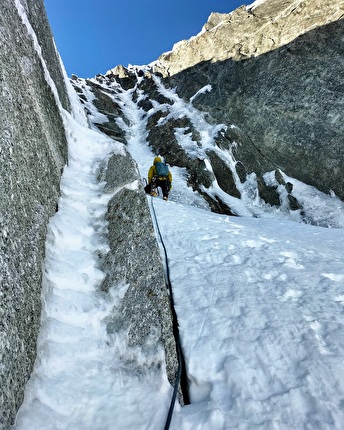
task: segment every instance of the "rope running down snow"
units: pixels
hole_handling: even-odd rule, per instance
[[[172,290],[172,285],[170,279],[170,274],[168,262],[167,250],[163,240],[162,234],[160,230],[153,202],[153,197],[151,197],[151,204],[153,219],[157,232],[159,237],[158,238],[163,248],[165,261],[165,279],[166,285],[169,291],[173,322],[173,331],[175,339],[178,361],[178,367],[175,382],[173,394],[171,401],[169,410],[165,425],[164,430],[168,430],[170,426],[178,389],[180,383],[183,370],[183,364],[184,360],[183,358],[180,339],[177,316],[175,311]],[[184,400],[185,405],[189,403],[188,393],[183,392]]]

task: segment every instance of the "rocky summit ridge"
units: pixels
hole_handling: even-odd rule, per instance
[[[175,44],[171,51],[162,54],[152,65],[152,71],[160,73],[164,76],[171,76],[204,61],[216,62],[230,59],[238,61],[258,56],[288,44],[301,35],[317,28],[338,20],[344,17],[344,1],[322,0],[267,0],[255,2],[249,6],[244,5],[230,13],[212,13],[200,33],[188,40],[184,40]]]

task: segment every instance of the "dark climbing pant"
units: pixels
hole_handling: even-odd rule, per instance
[[[170,186],[168,179],[165,179],[153,178],[152,182],[148,184],[145,188],[145,192],[150,195],[153,191],[157,192],[157,188],[160,187],[162,191],[163,195],[163,197],[168,197]]]

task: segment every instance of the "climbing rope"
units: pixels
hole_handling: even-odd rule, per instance
[[[165,282],[169,292],[172,315],[173,329],[174,336],[176,345],[176,349],[178,361],[178,366],[173,393],[165,425],[164,430],[169,430],[178,390],[179,385],[183,374],[185,382],[186,380],[186,372],[184,359],[181,346],[179,331],[178,321],[175,309],[169,268],[167,250],[162,235],[158,222],[156,213],[153,201],[153,197],[151,197],[151,211],[153,220],[158,236],[159,241],[163,248],[165,264]],[[181,386],[182,392],[185,404],[190,404],[188,393],[186,388],[183,390],[182,384]]]

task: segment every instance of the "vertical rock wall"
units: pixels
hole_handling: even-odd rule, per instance
[[[229,146],[235,141],[238,145],[233,148],[233,152],[243,171],[244,177],[252,172],[262,175],[267,171],[279,168],[290,176],[315,187],[324,192],[334,191],[339,198],[344,199],[343,155],[344,151],[343,139],[344,131],[342,116],[344,105],[344,93],[342,83],[344,76],[344,44],[343,39],[344,19],[310,30],[287,45],[259,56],[242,61],[227,60],[215,63],[205,62],[177,74],[167,80],[172,87],[176,87],[179,95],[187,99],[205,85],[211,84],[212,91],[199,95],[194,102],[194,106],[209,113],[215,123],[235,124],[236,128],[228,128],[225,141],[220,142],[222,146]]]
[[[14,0],[0,0],[0,36],[1,40],[0,61],[0,279],[0,388],[0,429],[9,429],[22,399],[24,386],[30,374],[36,354],[36,341],[40,318],[40,299],[42,268],[47,221],[56,209],[61,172],[67,160],[67,147],[64,128],[52,91],[46,81],[40,58],[35,49],[32,36],[22,20]],[[43,0],[29,0],[21,2],[33,28],[37,30],[37,36],[50,73],[55,79],[62,103],[67,109],[68,101],[48,22],[44,13]]]

